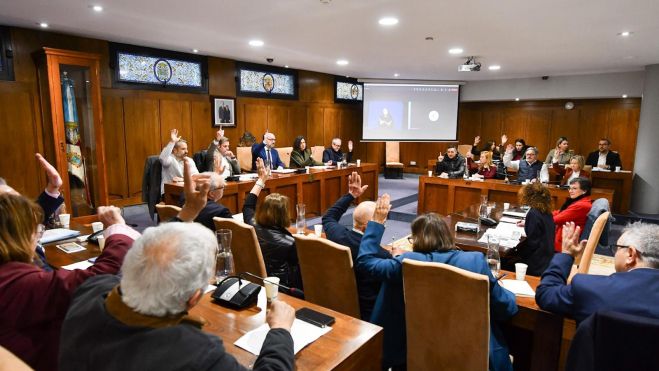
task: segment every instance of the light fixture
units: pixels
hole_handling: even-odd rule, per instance
[[[399,73],[394,73],[394,77],[399,77],[400,76]]]
[[[454,55],[461,54],[463,53],[463,49],[461,48],[452,48],[447,52]]]
[[[517,97],[516,96],[515,101],[520,101],[520,99],[521,98]]]
[[[398,24],[399,20],[397,18],[391,17],[382,17],[378,22],[380,25],[385,26],[392,26]]]
[[[490,65],[488,68],[488,69],[494,71],[502,69],[500,65]]]
[[[249,43],[250,46],[256,47],[260,47],[264,45],[264,42],[261,40],[250,40]]]
[[[91,8],[96,12],[101,12],[103,11],[103,7],[99,5],[95,5]]]
[[[622,98],[626,98],[629,96],[627,94],[623,94],[622,97]]]
[[[288,68],[289,68],[289,65],[286,65],[283,67]]]
[[[628,37],[632,35],[634,33],[630,31],[623,31],[619,33],[618,34],[618,35],[624,37]]]
[[[197,49],[192,49],[193,54],[194,53],[198,53],[200,51]]]
[[[42,28],[48,28],[49,26],[49,24],[44,22],[40,22],[42,23],[39,23],[39,26]]]
[[[349,64],[349,61],[342,59],[338,60],[336,62],[337,65],[344,66]]]

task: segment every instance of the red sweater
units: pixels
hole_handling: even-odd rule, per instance
[[[583,229],[587,220],[587,216],[591,208],[592,202],[589,196],[585,196],[572,204],[562,211],[557,210],[553,212],[553,218],[556,226],[555,239],[555,251],[560,253],[562,250],[562,228],[565,223],[571,221],[575,223],[575,225]]]
[[[134,240],[125,234],[114,234],[108,237],[103,253],[99,256],[94,265],[85,270],[76,270],[70,271],[62,269],[50,272],[43,271],[33,264],[18,262],[11,262],[0,265],[0,344],[36,370],[57,370],[61,326],[76,288],[88,278],[98,274],[116,274],[120,269],[124,257]]]

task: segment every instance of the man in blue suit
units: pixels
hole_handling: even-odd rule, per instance
[[[544,273],[536,293],[536,301],[541,308],[556,313],[573,317],[579,323],[597,311],[607,310],[653,318],[659,318],[659,225],[639,223],[627,225],[614,248],[615,273],[609,276],[578,274],[573,277],[571,284],[566,283],[575,257],[581,253],[585,245],[585,241],[579,242],[580,229],[570,222],[563,227],[563,253],[554,255],[549,267]]]
[[[284,168],[285,166],[283,162],[281,161],[278,153],[275,147],[276,138],[274,134],[266,131],[263,138],[263,142],[252,145],[252,171],[256,171],[256,159],[260,157],[263,159],[265,165],[271,169]]]

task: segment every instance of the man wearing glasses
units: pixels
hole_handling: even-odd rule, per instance
[[[571,221],[563,227],[562,253],[555,254],[548,268],[543,274],[536,293],[536,301],[541,309],[572,317],[579,323],[597,311],[607,310],[651,318],[659,318],[659,225],[638,222],[626,226],[616,245],[612,245],[616,273],[609,276],[582,274],[574,275],[570,285],[566,283],[574,260],[583,250],[586,241],[579,242],[580,228],[575,226]]]
[[[589,165],[595,168],[614,170],[618,167],[621,167],[621,160],[619,155],[617,152],[613,152],[609,150],[611,143],[609,139],[605,138],[601,138],[598,143],[598,151],[591,152],[588,156],[586,161],[586,165]]]
[[[272,133],[266,131],[263,137],[263,142],[252,145],[252,171],[256,171],[256,159],[260,157],[263,159],[265,165],[270,169],[276,169],[280,168],[282,169],[286,166],[280,159],[278,152],[275,148],[276,136]]]

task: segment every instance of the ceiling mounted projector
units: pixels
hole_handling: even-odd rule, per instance
[[[461,72],[475,72],[480,71],[481,65],[481,63],[477,62],[473,56],[467,58],[466,62],[458,67],[458,71]]]

